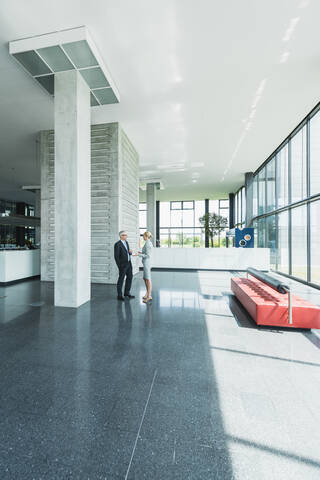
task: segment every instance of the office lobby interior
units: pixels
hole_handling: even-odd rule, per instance
[[[318,22],[320,7],[315,0],[252,1],[180,0],[109,0],[31,1],[1,0],[0,14],[0,480],[320,480],[320,48]],[[134,278],[119,286],[122,268]],[[123,250],[120,264],[114,244]]]

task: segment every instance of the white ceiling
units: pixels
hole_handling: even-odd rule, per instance
[[[86,0],[1,0],[0,35],[0,197],[33,200],[33,193],[20,192],[21,185],[40,183],[40,174],[35,141],[37,131],[53,128],[53,101],[8,55],[8,41],[83,25],[88,28],[119,89],[121,104],[92,108],[92,124],[119,120],[141,156],[141,176],[161,178],[166,188],[158,194],[161,199],[219,198],[237,189],[243,182],[244,172],[255,170],[320,99],[320,2],[315,0],[230,0],[225,2],[214,0]]]

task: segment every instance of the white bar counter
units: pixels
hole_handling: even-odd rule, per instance
[[[270,269],[270,249],[266,248],[154,248],[152,252],[152,268],[190,269],[227,270],[245,270],[250,267],[266,271]]]
[[[40,249],[33,250],[0,250],[0,283],[5,283],[40,275]]]

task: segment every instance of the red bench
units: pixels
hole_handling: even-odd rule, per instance
[[[231,280],[231,289],[234,294],[258,325],[264,325],[312,329],[320,329],[320,307],[314,305],[307,301],[292,294],[292,324],[289,323],[288,302],[288,294],[282,294],[267,285],[263,282],[255,278],[239,278],[233,277]]]

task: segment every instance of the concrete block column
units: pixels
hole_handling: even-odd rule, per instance
[[[37,217],[41,217],[41,192],[39,187],[35,192],[35,216]],[[35,230],[35,242],[36,244],[40,243],[41,227],[36,227]]]
[[[55,74],[55,112],[54,116],[55,132],[55,269],[54,302],[56,306],[77,307],[86,302],[90,299],[91,224],[90,133],[90,92],[88,87],[79,72],[73,70]]]
[[[114,242],[118,240],[118,231],[124,229],[128,230],[130,247],[135,251],[139,250],[139,156],[131,142],[124,131],[117,122],[116,123],[91,125],[91,283],[97,283],[116,284],[118,276],[118,272],[114,259]],[[54,281],[55,277],[55,199],[54,130],[40,132],[41,188],[41,281]],[[133,273],[138,273],[140,260],[136,257],[132,258]]]
[[[151,232],[154,238],[156,237],[156,191],[158,187],[158,183],[147,183],[146,190],[147,215],[147,230]]]

